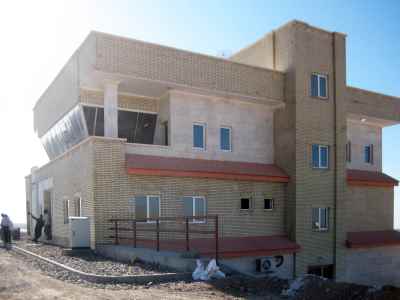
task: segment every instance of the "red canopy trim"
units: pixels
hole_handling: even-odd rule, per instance
[[[386,187],[390,187],[397,186],[399,182],[395,179],[381,172],[375,171],[367,171],[363,170],[347,169],[347,181],[349,185],[362,186],[369,186]]]
[[[286,173],[276,166],[271,164],[266,164],[242,162],[195,159],[171,157],[166,157],[145,155],[127,154],[127,168],[128,174],[161,176],[184,177],[212,178],[219,179],[269,182],[277,182],[286,183],[289,181],[289,177]]]

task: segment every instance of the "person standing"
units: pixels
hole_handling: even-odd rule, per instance
[[[45,224],[42,213],[39,217],[39,218],[36,217],[32,214],[28,212],[28,215],[31,215],[32,219],[33,219],[37,222],[36,223],[34,231],[34,238],[33,240],[36,244],[38,241],[38,240],[41,236],[43,228]]]
[[[44,211],[44,223],[45,221],[44,231],[47,240],[51,240],[52,239],[51,230],[51,223],[50,219],[51,219],[49,212],[46,208]]]
[[[11,233],[13,226],[13,224],[9,217],[5,214],[1,214],[2,219],[1,220],[1,229],[3,237],[4,247],[8,250],[10,249],[11,245]]]

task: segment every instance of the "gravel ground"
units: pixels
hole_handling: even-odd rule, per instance
[[[253,280],[237,277],[207,282],[184,282],[180,281],[160,284],[150,283],[146,285],[122,284],[95,284],[82,281],[76,276],[45,262],[11,251],[6,251],[0,247],[0,274],[9,274],[9,276],[0,276],[0,299],[14,300],[21,299],[98,299],[211,299],[255,299],[277,300],[288,299],[280,297],[280,282],[275,280]]]
[[[163,268],[158,265],[141,262],[137,260],[134,263],[130,264],[115,262],[94,253],[90,252],[74,256],[64,255],[61,247],[39,243],[35,244],[28,240],[18,241],[17,246],[49,259],[53,260],[83,272],[96,274],[99,275],[133,275],[158,274],[168,272],[174,272],[166,268]]]

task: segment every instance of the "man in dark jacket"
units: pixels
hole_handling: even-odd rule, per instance
[[[11,232],[13,228],[13,224],[9,217],[5,214],[1,214],[1,227],[2,237],[4,244],[4,246],[7,250],[10,249],[11,243]]]
[[[33,240],[36,244],[38,241],[38,240],[41,236],[43,228],[45,224],[42,213],[38,218],[33,215],[34,214],[28,213],[36,222],[35,228],[34,231],[34,238]]]

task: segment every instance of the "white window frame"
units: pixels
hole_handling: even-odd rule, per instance
[[[232,152],[232,127],[228,126],[220,126],[219,134],[220,140],[220,151],[227,152]],[[222,139],[221,129],[228,129],[229,131],[229,149],[222,149],[221,139]]]
[[[324,231],[328,231],[329,229],[329,208],[327,207],[315,207],[312,209],[318,209],[318,226],[315,225],[317,224],[312,224],[314,230],[319,232]],[[321,227],[321,219],[322,213],[321,213],[324,209],[326,213],[326,227]]]
[[[145,196],[146,198],[146,218],[150,218],[150,212],[149,210],[150,206],[149,201],[150,203],[150,198],[158,198],[159,206],[159,213],[158,217],[161,217],[161,199],[160,195],[139,195],[141,196]],[[151,224],[152,223],[156,223],[156,221],[147,220],[146,222],[137,222],[140,223],[147,223]],[[136,210],[136,195],[135,197],[135,212]]]
[[[67,198],[62,199],[64,200],[63,207],[64,205],[64,224],[68,224],[69,223],[70,209],[70,200]]]
[[[329,147],[328,145],[316,144],[312,144],[312,148],[314,145],[318,146],[318,166],[314,166],[313,155],[312,150],[311,153],[311,157],[312,165],[314,169],[328,169],[329,167],[329,162],[330,164],[329,158],[330,152]],[[326,148],[327,152],[327,165],[325,166],[322,165],[321,162],[322,161],[321,156],[321,150],[322,148]]]
[[[312,96],[315,97],[323,99],[328,99],[329,92],[328,91],[328,75],[324,74],[318,73],[313,72],[311,76],[317,76],[317,96]],[[326,85],[325,90],[326,88],[326,96],[321,96],[320,85],[320,78],[324,78],[325,80]],[[310,86],[312,89],[312,81],[310,78]]]
[[[195,199],[203,199],[204,203],[204,217],[207,213],[207,208],[206,197],[202,196],[184,196],[184,198],[192,198],[192,205],[193,209],[192,213],[193,219],[192,218],[189,222],[193,224],[202,224],[206,223],[206,219],[201,220],[195,219],[196,215],[195,213],[196,209],[195,205],[196,203]]]
[[[194,150],[201,151],[205,151],[206,149],[206,123],[194,122],[192,125],[192,146]],[[203,130],[203,147],[195,147],[194,144],[194,128],[195,124],[197,126],[201,126]]]
[[[275,202],[274,198],[265,198],[263,199],[264,203],[263,202],[264,210],[266,211],[270,211],[274,210],[275,206]],[[266,208],[265,207],[265,200],[271,200],[272,203],[272,207],[268,209]]]

